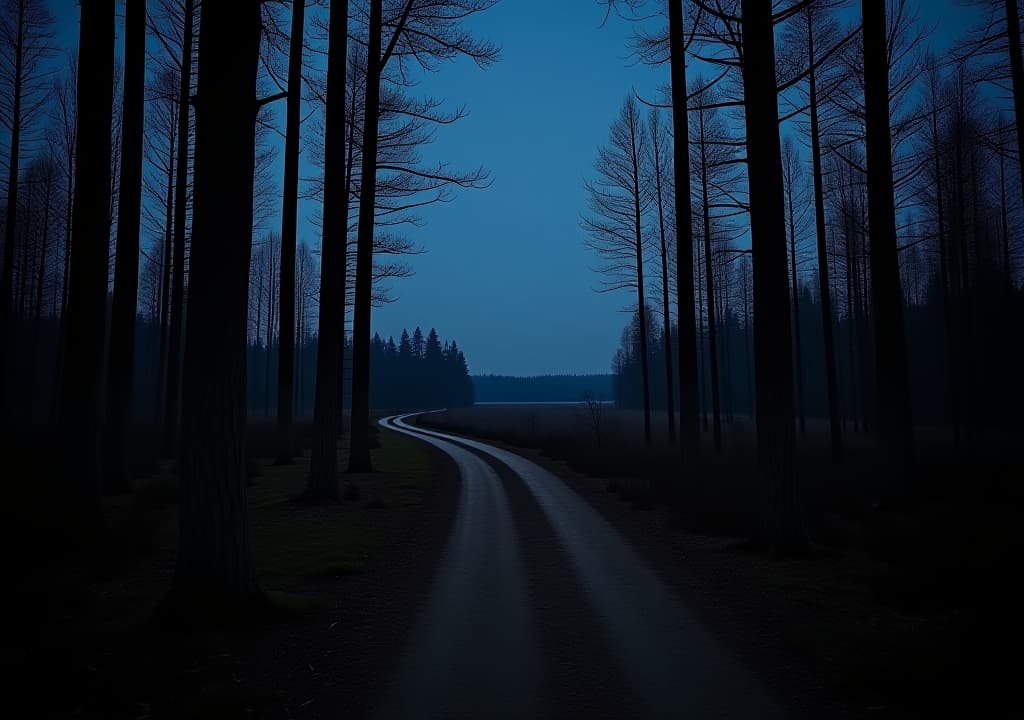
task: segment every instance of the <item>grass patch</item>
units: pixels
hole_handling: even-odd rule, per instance
[[[41,540],[12,567],[15,581],[11,594],[18,605],[10,655],[18,660],[8,673],[40,715],[68,717],[204,717],[291,716],[306,700],[294,700],[265,681],[269,667],[282,684],[307,671],[303,654],[311,633],[319,633],[358,580],[352,577],[378,567],[380,553],[407,538],[433,475],[432,457],[422,445],[404,436],[381,432],[372,457],[378,472],[353,476],[338,474],[339,483],[356,485],[378,505],[339,502],[321,505],[293,502],[304,486],[309,460],[308,441],[292,465],[277,465],[271,427],[249,427],[247,454],[249,539],[258,580],[274,612],[265,627],[224,630],[205,629],[173,634],[155,633],[150,621],[173,580],[178,529],[178,486],[174,460],[157,461],[135,480],[133,493],[104,499],[106,536],[97,561],[60,568],[36,560],[67,544],[67,534],[34,530]],[[33,483],[17,483],[21,508],[45,508],[46,493],[59,486],[46,435],[28,436],[16,458],[17,477],[33,478]],[[339,442],[339,468],[347,465],[347,441]],[[55,695],[51,691],[55,677],[64,691]]]
[[[308,467],[308,453],[292,465],[275,464],[270,458],[262,459],[262,477],[250,490],[250,519],[252,548],[258,576],[268,588],[288,587],[310,578],[328,578],[363,573],[375,552],[388,540],[390,527],[420,504],[432,471],[430,457],[421,445],[408,437],[391,433],[380,433],[379,448],[373,451],[373,461],[378,472],[353,475],[339,475],[339,481],[345,484],[340,496],[346,501],[369,497],[367,503],[347,502],[313,505],[291,502],[302,490]],[[340,467],[347,463],[346,442],[339,442]]]
[[[323,597],[316,595],[282,592],[284,591],[266,591],[267,599],[272,608],[289,614],[301,616],[315,615],[330,609],[330,603]]]

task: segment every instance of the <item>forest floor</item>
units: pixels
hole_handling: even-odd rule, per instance
[[[805,556],[781,558],[744,549],[744,540],[756,521],[753,455],[749,427],[726,427],[728,452],[705,451],[703,506],[697,510],[658,489],[685,480],[678,449],[663,442],[645,448],[636,428],[639,414],[604,408],[600,448],[586,407],[469,408],[420,417],[423,426],[476,437],[517,452],[554,472],[605,516],[668,577],[677,579],[679,593],[696,603],[710,625],[727,637],[761,673],[783,688],[792,677],[809,675],[830,695],[841,699],[856,715],[875,718],[1001,716],[1016,684],[1012,651],[1023,638],[1018,584],[1012,570],[1021,557],[1021,448],[1012,446],[967,460],[954,460],[924,432],[918,482],[926,485],[920,506],[910,513],[881,511],[875,495],[883,472],[872,463],[868,439],[852,436],[848,460],[840,469],[828,463],[827,447],[812,435],[802,441],[797,466],[804,493],[811,547]]]
[[[377,473],[342,477],[342,502],[321,507],[292,502],[302,488],[309,452],[290,465],[273,465],[267,429],[250,428],[250,535],[257,576],[277,613],[266,621],[233,630],[169,632],[153,624],[154,612],[172,582],[177,532],[175,481],[170,463],[161,463],[152,477],[138,480],[133,494],[105,500],[108,543],[101,573],[82,570],[42,571],[38,565],[25,569],[6,589],[17,605],[17,621],[4,652],[4,683],[14,690],[5,703],[33,717],[184,718],[320,717],[331,709],[357,716],[375,701],[375,694],[414,618],[415,598],[422,595],[440,556],[457,495],[457,474],[443,455],[407,437],[382,432],[373,457]]]

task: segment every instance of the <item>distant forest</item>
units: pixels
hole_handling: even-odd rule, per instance
[[[735,312],[729,307],[716,328],[719,395],[717,408],[712,396],[709,333],[706,325],[699,335],[698,395],[701,423],[706,430],[717,411],[722,421],[731,423],[736,416],[750,416],[755,412],[754,391],[753,323],[749,311],[743,315],[742,302]],[[906,326],[911,398],[916,423],[929,426],[950,426],[954,421],[952,405],[944,388],[957,381],[942,349],[944,340],[942,304],[937,286],[924,290],[919,302],[907,306]],[[1019,325],[1003,327],[980,311],[973,324],[978,346],[988,352],[987,371],[974,374],[968,380],[972,393],[970,418],[958,417],[959,423],[969,422],[976,429],[1020,426],[1017,411],[1024,388],[1016,371],[1014,349],[1024,345],[1024,330]],[[841,418],[844,430],[863,432],[877,428],[876,385],[869,317],[853,306],[834,323]],[[801,333],[798,368],[795,372],[797,426],[805,426],[807,418],[827,419],[829,414],[826,369],[824,361],[820,301],[816,288],[809,284],[801,287],[799,310]],[[638,317],[636,313],[623,331],[621,345],[613,358],[613,397],[618,407],[643,408]],[[651,408],[665,411],[667,398],[664,335],[658,320],[648,311]],[[676,329],[673,325],[673,355],[678,352]],[[678,371],[673,367],[673,383],[678,388]],[[1021,312],[1019,294],[1011,303]]]
[[[598,400],[615,400],[612,375],[596,375],[548,375],[529,377],[520,377],[496,375],[477,375],[472,377],[477,402],[578,402],[588,395]]]
[[[403,331],[399,343],[375,336],[371,349],[370,403],[373,409],[418,409],[468,406],[474,402],[474,382],[470,379],[465,355],[455,342],[441,342],[434,329],[425,337],[417,327],[413,334]],[[56,410],[54,362],[59,337],[57,323],[44,321],[36,325],[25,324],[12,330],[21,340],[13,356],[13,367],[26,381],[7,390],[10,400],[24,408],[33,423],[46,423]],[[134,339],[136,364],[133,381],[133,416],[142,424],[159,425],[163,415],[163,399],[157,379],[160,375],[160,327],[158,319],[139,315]],[[268,353],[266,341],[253,333],[247,348],[247,406],[250,419],[276,418],[280,348],[278,337],[274,336]],[[293,412],[297,419],[307,419],[313,416],[318,337],[307,332],[300,332],[294,349]],[[346,367],[351,368],[351,343],[346,339],[345,348]],[[347,371],[344,380],[347,391],[351,385],[351,376]],[[345,408],[350,407],[350,393],[345,392]]]

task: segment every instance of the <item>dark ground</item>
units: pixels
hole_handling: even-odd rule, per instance
[[[742,550],[743,531],[754,519],[750,499],[754,474],[742,446],[707,458],[705,512],[686,512],[677,499],[656,491],[662,478],[681,479],[677,450],[663,447],[650,450],[632,442],[626,432],[611,433],[598,450],[583,417],[561,416],[581,409],[471,409],[422,417],[423,425],[485,438],[501,448],[503,437],[515,445],[507,446],[560,476],[621,531],[648,558],[677,592],[783,693],[804,696],[811,702],[836,698],[855,716],[888,718],[1000,716],[1013,698],[1017,663],[1008,652],[1024,638],[1018,609],[1021,597],[1014,571],[1022,546],[1019,519],[1022,465],[1019,448],[1007,447],[993,458],[969,460],[924,456],[921,473],[933,481],[919,509],[905,513],[879,511],[871,491],[879,476],[856,443],[847,468],[834,472],[813,448],[802,464],[812,544],[808,556],[784,559]],[[628,418],[612,416],[611,422],[627,423]]]
[[[148,622],[173,570],[173,486],[159,480],[141,482],[135,496],[108,500],[108,518],[119,552],[98,577],[80,572],[44,572],[40,559],[69,540],[46,526],[47,447],[27,437],[13,456],[7,529],[12,627],[3,661],[10,706],[28,708],[32,717],[156,718],[161,717],[364,717],[375,707],[430,587],[454,516],[459,480],[446,456],[418,444],[396,446],[385,437],[375,459],[388,473],[358,480],[359,497],[320,511],[287,502],[301,484],[302,463],[281,468],[255,457],[251,509],[254,549],[263,585],[287,615],[239,631],[164,633]],[[856,524],[837,510],[843,541],[822,542],[820,529],[811,557],[784,560],[737,551],[735,532],[691,532],[678,512],[646,493],[649,477],[614,472],[630,461],[629,449],[589,451],[590,475],[568,466],[550,444],[544,450],[516,450],[559,475],[626,537],[679,596],[782,696],[807,709],[803,717],[996,717],[1012,697],[1019,662],[1006,658],[1021,638],[1014,554],[1020,539],[1014,500],[997,509],[966,490],[992,486],[993,478],[964,477],[965,504],[933,501],[912,516],[868,513]],[[571,716],[634,717],[621,677],[599,665],[597,624],[548,524],[527,490],[499,468],[519,533],[542,653],[553,661],[540,689],[553,707],[573,707]],[[264,427],[249,430],[254,455],[273,456]],[[356,532],[324,534],[325,528],[355,528]]]
[[[4,657],[4,675],[13,690],[7,704],[30,709],[32,717],[160,718],[361,717],[369,711],[415,617],[416,600],[426,593],[448,532],[458,488],[457,478],[446,457],[416,442],[387,435],[374,455],[380,474],[356,478],[360,497],[327,508],[311,508],[288,500],[301,486],[303,463],[279,468],[256,458],[259,473],[251,489],[250,516],[257,571],[279,615],[262,623],[225,631],[167,632],[151,624],[154,608],[169,587],[173,569],[175,510],[172,501],[144,500],[146,512],[139,512],[140,496],[108,500],[108,523],[114,531],[137,538],[138,524],[161,518],[153,547],[117,557],[120,565],[101,578],[79,571],[28,570],[9,587],[20,619]]]

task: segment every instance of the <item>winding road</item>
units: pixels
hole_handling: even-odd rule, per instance
[[[377,716],[383,718],[527,718],[575,716],[573,687],[547,691],[546,675],[561,673],[561,685],[581,684],[583,694],[604,692],[621,708],[599,707],[611,716],[663,718],[781,718],[789,716],[768,691],[669,588],[614,527],[557,476],[518,455],[487,444],[410,425],[407,415],[382,419],[381,426],[433,445],[456,461],[461,479],[457,512],[440,567]],[[526,490],[557,543],[542,553],[524,541],[508,497]],[[529,587],[530,557],[543,558],[564,569]],[[538,619],[567,594],[575,600],[553,624],[550,633],[538,632]],[[598,635],[578,649],[545,635],[563,633],[567,624],[585,626],[579,637]],[[575,668],[575,675],[558,669],[566,664]]]

